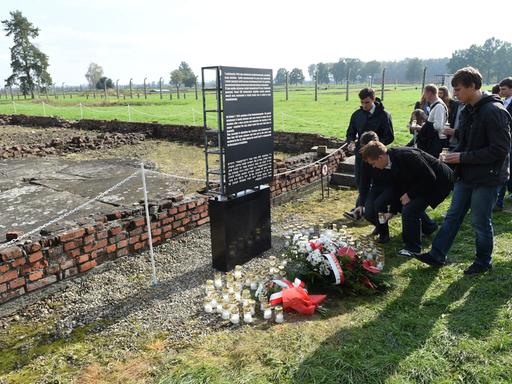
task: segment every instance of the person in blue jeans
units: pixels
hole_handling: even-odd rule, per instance
[[[455,94],[462,103],[466,104],[459,133],[459,143],[454,152],[446,155],[445,163],[454,164],[456,180],[451,203],[441,228],[433,240],[431,250],[416,256],[417,259],[431,266],[441,266],[445,264],[448,253],[468,211],[471,210],[471,222],[475,233],[476,257],[472,265],[463,272],[467,275],[481,273],[492,268],[493,235],[492,211],[497,195],[497,188],[505,182],[509,175],[509,151],[511,142],[509,125],[511,117],[498,96],[484,93],[480,90],[482,83],[482,76],[478,71],[470,66],[457,71],[452,80]]]

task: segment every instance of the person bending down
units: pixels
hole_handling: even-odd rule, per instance
[[[381,169],[390,169],[392,177],[394,196],[392,200],[391,212],[384,215],[388,220],[401,210],[402,214],[402,236],[404,243],[404,248],[397,253],[401,256],[412,257],[421,254],[421,233],[431,234],[437,229],[437,225],[426,215],[425,211],[428,206],[435,208],[448,196],[453,186],[453,172],[448,166],[420,149],[407,147],[387,149],[385,145],[376,141],[372,141],[365,146],[362,151],[362,159],[373,167]]]

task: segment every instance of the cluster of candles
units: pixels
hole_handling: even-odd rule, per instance
[[[206,281],[206,291],[203,305],[205,313],[218,313],[223,320],[228,320],[234,324],[239,324],[241,320],[240,313],[245,323],[253,323],[258,312],[264,320],[270,320],[274,317],[275,323],[282,323],[284,319],[282,306],[271,306],[265,293],[258,294],[257,301],[255,299],[257,293],[262,291],[262,283],[277,278],[281,278],[285,276],[285,262],[278,265],[276,256],[269,256],[269,266],[260,268],[256,273],[252,273],[244,274],[241,265],[235,266],[234,270],[225,274],[218,272],[214,272],[214,279]]]
[[[345,225],[338,227],[336,223],[329,226],[326,224],[321,224],[315,227],[314,223],[305,225],[293,225],[284,227],[285,239],[285,246],[292,246],[301,241],[313,241],[320,240],[324,243],[331,242],[339,246],[345,244],[355,250],[358,255],[365,259],[373,260],[377,268],[382,269],[384,266],[384,257],[381,249],[377,247],[374,241],[370,236],[360,237],[355,237]]]

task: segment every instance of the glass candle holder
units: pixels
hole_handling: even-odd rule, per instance
[[[227,306],[223,306],[223,310],[221,314],[222,319],[225,320],[229,320],[231,314],[229,308]]]
[[[260,294],[258,298],[258,300],[260,303],[260,310],[264,310],[266,305],[268,302],[266,295],[262,294]]]
[[[233,324],[239,324],[240,320],[239,311],[238,306],[232,306],[230,312],[230,322]]]
[[[222,302],[218,302],[217,304],[216,311],[217,313],[222,314],[222,313],[224,310],[224,306]]]
[[[207,313],[211,313],[213,312],[213,308],[211,303],[211,299],[210,299],[207,297],[205,297],[203,305],[204,311]]]
[[[236,264],[234,270],[233,275],[236,280],[240,280],[242,277],[242,266]]]
[[[272,309],[267,303],[263,311],[263,318],[266,320],[268,320],[272,318]]]
[[[243,319],[245,323],[252,323],[253,321],[253,319],[252,314],[250,310],[246,310],[248,311],[244,311]]]
[[[275,256],[269,256],[269,265],[271,266],[275,266],[277,261],[277,260]]]
[[[223,284],[222,283],[222,274],[219,272],[215,272],[214,275],[214,285],[216,289],[221,289]]]
[[[284,322],[283,307],[281,306],[276,306],[274,310],[275,312],[275,322],[278,323],[282,323]]]
[[[256,303],[254,299],[249,299],[248,302],[248,306],[252,315],[255,315],[255,303]]]
[[[250,289],[254,291],[255,290],[258,288],[258,283],[255,277],[254,278],[251,282],[250,287]]]
[[[229,301],[229,291],[227,287],[223,287],[222,292],[222,299],[224,303],[228,303]]]

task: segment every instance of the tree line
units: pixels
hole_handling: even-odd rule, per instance
[[[320,84],[343,83],[348,77],[349,82],[364,81],[370,76],[377,81],[381,78],[382,69],[386,68],[386,77],[387,81],[405,82],[418,82],[422,76],[423,68],[427,67],[430,76],[451,73],[462,67],[470,65],[479,69],[487,83],[499,80],[512,74],[512,44],[492,37],[486,40],[483,45],[472,44],[469,48],[454,51],[451,58],[428,59],[408,58],[398,61],[381,61],[373,60],[366,62],[356,58],[341,58],[336,62],[311,64],[308,68],[309,77]],[[53,82],[48,70],[49,58],[31,41],[38,37],[40,30],[18,11],[11,11],[9,19],[1,21],[7,37],[12,37],[14,44],[10,49],[12,74],[5,81],[5,87],[18,86],[23,94],[33,96],[36,89],[46,93]],[[187,63],[183,61],[178,68],[169,72],[169,83],[177,87],[193,87],[197,82],[197,77]],[[85,76],[91,88],[101,89],[114,87],[113,80],[104,75],[102,66],[91,62]],[[276,84],[301,84],[306,80],[303,71],[299,68],[294,68],[289,72],[284,68],[279,68],[274,79]]]

